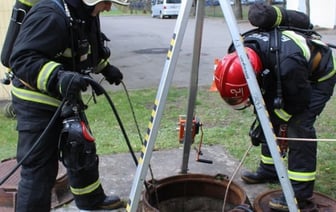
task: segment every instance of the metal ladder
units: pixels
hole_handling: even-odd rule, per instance
[[[137,210],[150,162],[161,119],[162,117],[168,93],[173,77],[180,49],[192,7],[193,0],[183,0],[181,4],[181,8],[178,16],[167,56],[158,90],[155,99],[147,131],[144,140],[137,168],[126,208],[126,211],[132,212],[136,212]],[[276,142],[276,137],[273,131],[271,122],[262,97],[259,86],[255,77],[254,72],[245,52],[243,43],[237,27],[237,23],[231,8],[229,0],[220,0],[220,5],[222,10],[232,38],[233,43],[239,56],[253,101],[256,112],[261,124],[268,145],[275,164],[275,166],[290,212],[294,212],[298,211],[297,205],[293,190],[287,174],[287,170],[284,165],[280,156]],[[194,113],[198,82],[198,74],[204,15],[204,0],[197,0],[196,9],[196,18],[194,44],[189,90],[187,116],[185,131],[181,172],[182,174],[187,173],[192,137],[192,121]]]

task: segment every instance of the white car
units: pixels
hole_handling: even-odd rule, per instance
[[[158,17],[162,19],[167,17],[171,18],[173,17],[177,17],[180,9],[181,1],[182,0],[153,0],[151,9],[152,11],[152,17]]]

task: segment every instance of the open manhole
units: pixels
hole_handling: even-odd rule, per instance
[[[316,192],[315,191],[313,196],[312,201],[315,204],[311,207],[313,208],[303,209],[299,210],[302,212],[311,212],[315,211],[322,212],[332,212],[336,211],[336,200],[333,199],[323,194]],[[253,204],[255,211],[256,212],[273,212],[274,210],[270,209],[268,205],[270,199],[281,194],[282,190],[271,190],[273,191],[268,191],[260,195],[254,200],[254,204]]]
[[[134,52],[138,54],[166,54],[168,52],[168,48],[149,48],[145,49],[135,50]]]
[[[181,175],[173,176],[156,181],[148,181],[149,188],[144,191],[143,196],[143,200],[141,206],[141,211],[146,212],[170,212],[174,211],[195,212],[215,212],[222,211],[223,206],[225,207],[225,211],[228,211],[239,205],[249,204],[245,191],[239,186],[231,181],[230,186],[226,176],[220,175],[212,176],[200,174],[187,174]],[[224,199],[226,191],[228,192],[224,206]],[[228,186],[229,184],[229,189],[227,190]]]
[[[20,167],[0,186],[0,212],[11,212],[15,211],[15,207],[16,195],[18,187],[18,184],[20,180]],[[62,163],[59,163],[59,169],[57,177],[56,182],[52,190],[52,199],[51,208],[56,208],[61,206],[73,200],[73,196],[70,191],[68,184],[68,178],[66,174],[66,170]],[[7,159],[0,162],[0,179],[4,179],[5,176],[16,166],[17,162],[15,158],[11,159]]]

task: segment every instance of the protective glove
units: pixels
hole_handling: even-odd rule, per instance
[[[123,75],[120,70],[116,67],[112,65],[108,65],[108,66],[104,68],[101,72],[104,76],[107,81],[111,84],[119,85],[123,78]]]
[[[250,128],[249,135],[251,139],[251,143],[255,146],[259,146],[261,142],[262,143],[266,143],[266,140],[264,135],[263,130],[258,120],[256,119],[255,119]]]
[[[59,71],[58,76],[58,85],[59,91],[62,96],[63,97],[69,100],[75,98],[79,96],[80,91],[84,91],[87,89],[88,85],[87,81],[82,77],[84,76],[80,74],[75,72],[65,71]]]

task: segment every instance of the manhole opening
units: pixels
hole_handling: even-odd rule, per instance
[[[228,181],[225,179],[219,179],[213,176],[194,174],[189,174],[185,175],[180,175],[167,178],[153,182],[149,180],[150,188],[144,192],[144,196],[142,206],[142,211],[151,212],[155,212],[159,211],[161,212],[182,211],[186,212],[205,211],[209,212],[222,211],[226,189],[228,185]],[[243,189],[234,183],[231,183],[229,188],[224,211],[228,211],[239,205],[246,204],[248,203],[247,196]]]
[[[159,204],[156,203],[156,201],[153,201],[152,206],[156,209],[161,212],[166,212],[179,211],[190,212],[201,211],[206,212],[204,211],[211,212],[222,211],[223,204],[223,200],[207,197],[182,197],[178,198],[173,198],[165,201],[159,202]],[[225,211],[231,210],[236,206],[230,203],[226,203],[225,207]]]

